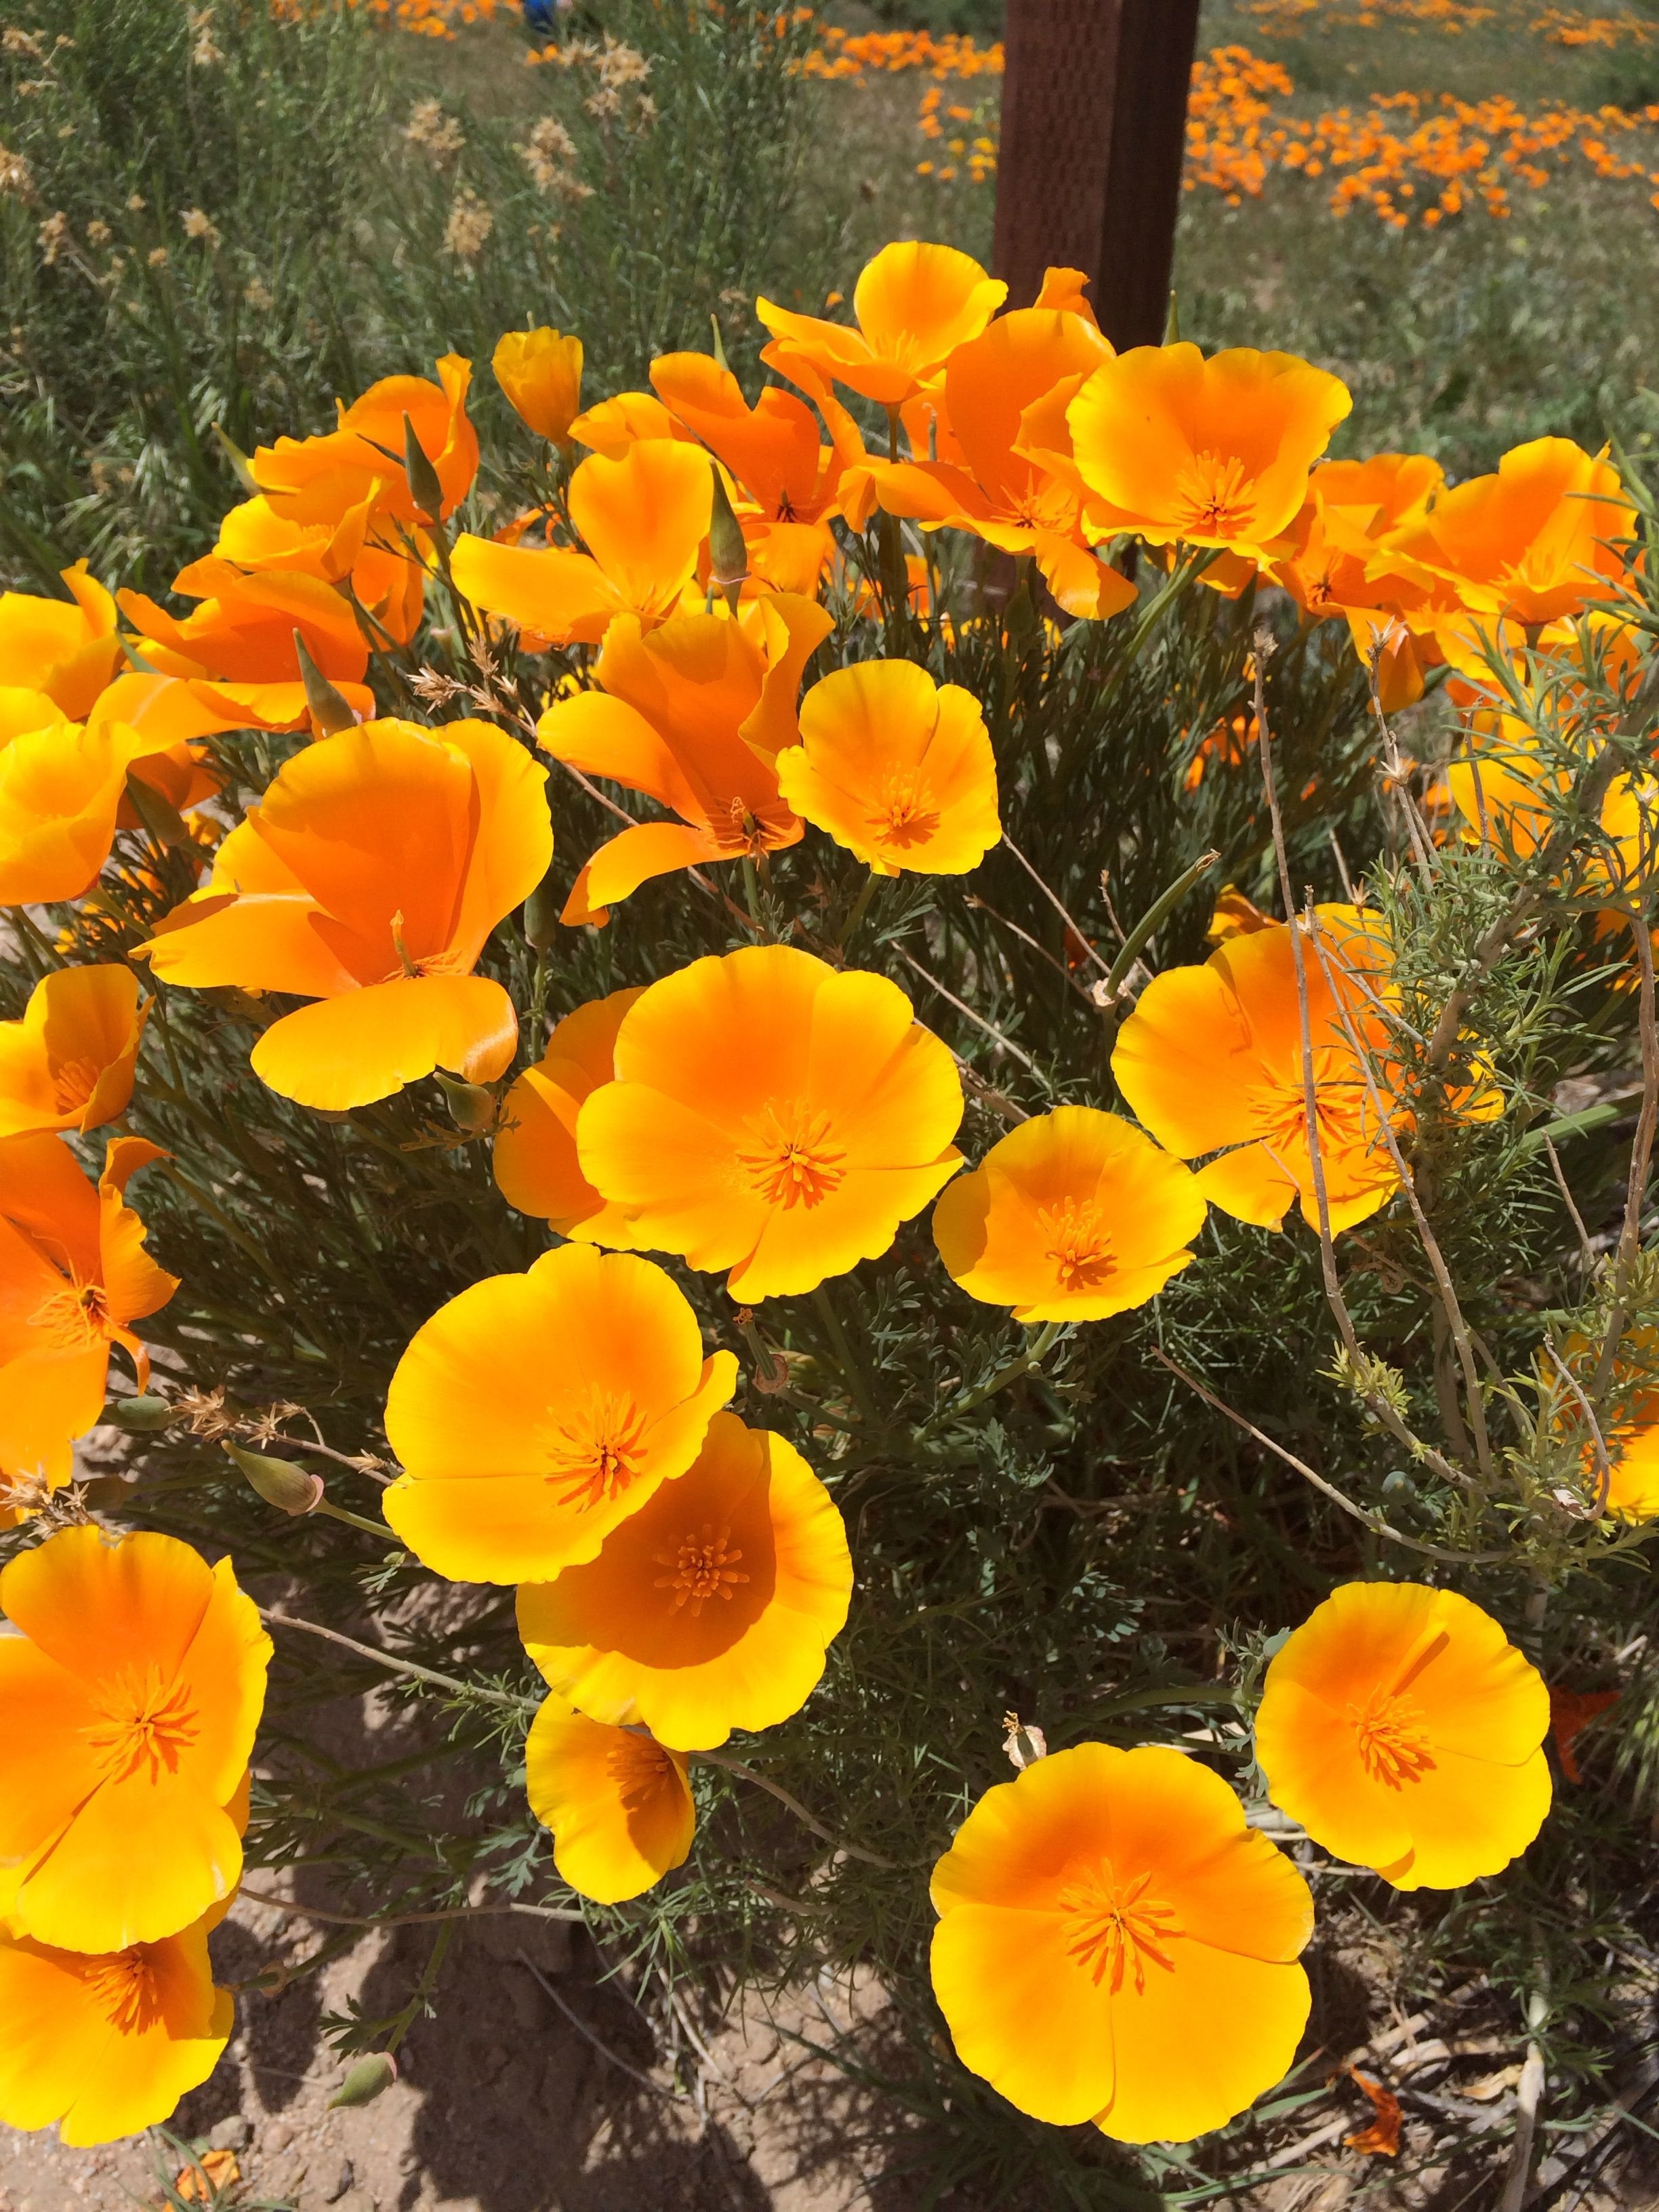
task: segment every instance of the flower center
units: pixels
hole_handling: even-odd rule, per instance
[[[1322,1155],[1371,1152],[1378,1143],[1376,1121],[1367,1090],[1351,1054],[1332,1048],[1314,1050],[1315,1107]],[[1246,1102],[1260,1137],[1286,1166],[1310,1154],[1304,1085],[1299,1064],[1284,1071],[1263,1068],[1261,1081],[1250,1088]]]
[[[560,1503],[584,1510],[621,1494],[638,1476],[647,1428],[647,1420],[630,1396],[594,1391],[586,1407],[556,1422],[545,1448],[548,1465],[545,1480],[557,1492]]]
[[[58,1113],[68,1115],[84,1106],[92,1097],[100,1071],[94,1062],[86,1060],[73,1060],[59,1063],[52,1069],[51,1077],[55,1109]]]
[[[1066,1949],[1090,1973],[1097,1985],[1109,1978],[1109,1989],[1115,1994],[1131,1974],[1137,1995],[1145,1990],[1147,1962],[1172,1972],[1175,1963],[1168,1945],[1184,1932],[1172,1907],[1150,1892],[1152,1875],[1144,1873],[1121,1887],[1109,1861],[1103,1860],[1072,1880],[1060,1893],[1059,1905],[1073,1922]]]
[[[1116,1264],[1097,1202],[1066,1197],[1058,1206],[1039,1209],[1036,1220],[1046,1240],[1045,1256],[1054,1267],[1060,1287],[1066,1291],[1097,1288],[1115,1271]]]
[[[79,1731],[90,1746],[105,1781],[122,1781],[147,1770],[151,1784],[159,1780],[163,1771],[176,1771],[181,1755],[197,1741],[198,1724],[187,1686],[183,1681],[165,1682],[155,1662],[125,1669],[100,1683],[92,1703],[99,1717]]]
[[[60,1288],[48,1292],[30,1317],[30,1326],[48,1332],[61,1350],[68,1353],[85,1351],[106,1340],[110,1334],[107,1299],[102,1285],[64,1282]]]
[[[86,1980],[90,1996],[115,2031],[123,2035],[138,2035],[155,2027],[162,2017],[158,1990],[149,1946],[137,1945],[121,1952],[88,1961]]]
[[[1185,531],[1209,538],[1242,535],[1251,520],[1253,481],[1247,478],[1243,461],[1237,455],[1223,457],[1206,451],[1194,455],[1178,476],[1175,499]]]
[[[1431,1747],[1425,1714],[1415,1701],[1382,1686],[1374,1691],[1363,1706],[1349,1704],[1346,1716],[1356,1732],[1361,1759],[1369,1778],[1396,1790],[1436,1766]]]
[[[866,818],[881,842],[902,848],[922,843],[937,832],[940,818],[939,808],[920,768],[890,770],[884,780],[880,798]]]
[[[815,1206],[838,1188],[845,1177],[846,1151],[833,1144],[829,1115],[796,1103],[771,1102],[747,1124],[750,1143],[737,1155],[752,1191],[769,1205],[787,1210],[797,1206]]]
[[[705,1522],[699,1536],[686,1535],[676,1547],[653,1554],[653,1562],[672,1571],[654,1582],[653,1588],[674,1592],[670,1609],[675,1613],[689,1602],[693,1619],[699,1616],[704,1602],[714,1596],[730,1602],[736,1585],[746,1583],[750,1577],[735,1569],[744,1555],[739,1548],[729,1548],[730,1528],[715,1528]]]
[[[609,1754],[609,1770],[625,1813],[639,1813],[648,1804],[669,1774],[672,1763],[668,1753],[650,1737],[623,1731]]]

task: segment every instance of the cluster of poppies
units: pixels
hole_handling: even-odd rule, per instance
[[[694,1832],[690,1761],[797,1712],[819,1680],[854,1587],[846,1528],[825,1486],[789,1442],[728,1412],[739,1372],[653,1253],[718,1276],[740,1304],[805,1294],[883,1255],[927,1207],[944,1270],[973,1299],[1054,1329],[1141,1307],[1192,1261],[1208,1207],[1276,1230],[1291,1209],[1338,1233],[1388,1202],[1413,1111],[1391,1070],[1392,948],[1376,914],[1346,904],[1279,923],[1233,900],[1210,960],[1154,975],[1117,1032],[1112,1072],[1134,1119],[1079,1104],[1029,1117],[969,1166],[958,1062],[891,979],[848,963],[844,944],[756,942],[575,1007],[521,1051],[519,1007],[482,962],[507,916],[546,901],[554,854],[546,758],[650,803],[574,872],[562,920],[593,929],[653,878],[741,867],[757,879],[811,828],[879,876],[968,874],[1001,836],[996,760],[978,701],[910,659],[862,655],[894,587],[944,622],[934,532],[963,533],[1034,568],[1060,618],[1108,622],[1139,599],[1127,564],[1234,594],[1258,577],[1291,593],[1308,622],[1345,619],[1389,709],[1446,661],[1469,696],[1527,635],[1592,613],[1607,652],[1642,653],[1616,606],[1632,513],[1608,462],[1547,439],[1454,490],[1422,456],[1316,464],[1350,400],[1337,379],[1291,356],[1170,344],[1115,355],[1067,270],[1024,308],[963,253],[902,243],[865,269],[845,323],[758,303],[775,382],[751,404],[722,360],[671,354],[639,390],[581,409],[580,343],[547,329],[504,337],[494,374],[542,449],[534,503],[488,538],[458,527],[478,463],[465,361],[374,386],[325,434],[258,449],[213,552],[175,580],[188,615],[68,571],[69,599],[0,599],[0,902],[74,905],[23,1018],[0,1028],[0,1510],[13,1524],[49,1508],[104,1404],[112,1344],[147,1373],[134,1323],[173,1293],[123,1194],[156,1146],[117,1134],[94,1186],[71,1143],[130,1109],[152,989],[235,989],[260,1080],[302,1108],[349,1114],[441,1073],[510,1204],[553,1233],[534,1266],[471,1284],[416,1332],[390,1382],[388,1526],[438,1576],[516,1588],[520,1633],[550,1692],[529,1734],[527,1789],[567,1883],[602,1904],[635,1897],[687,1857]],[[263,1681],[264,1640],[229,1577],[168,1540],[68,1527],[13,1561],[0,1592],[22,1638],[0,1646],[0,2011],[43,2025],[0,2054],[0,2118],[109,2132],[165,2115],[225,2026],[205,1968],[204,1926],[234,1888],[236,1805]],[[1307,1886],[1216,1777],[1177,1751],[1075,1746],[987,1794],[936,1870],[935,1985],[962,2057],[1029,2111],[1143,2141],[1218,2125],[1285,2069],[1306,2014]],[[1449,1592],[1385,1583],[1341,1589],[1274,1659],[1256,1738],[1274,1801],[1329,1849],[1403,1887],[1462,1883],[1524,1849],[1547,1809],[1542,1686],[1492,1620]],[[1549,794],[1497,714],[1487,781],[1447,786],[1448,834],[1513,837]],[[131,912],[138,830],[197,879],[124,961],[75,963],[88,919]],[[209,739],[250,728],[298,738],[258,799],[230,823]],[[471,656],[470,678],[406,677],[434,592]],[[1448,1111],[1501,1112],[1500,1072],[1462,1070]],[[437,725],[381,713],[381,696],[477,707]],[[51,2026],[73,1999],[89,2022],[80,2042]]]

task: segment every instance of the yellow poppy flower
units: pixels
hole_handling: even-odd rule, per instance
[[[855,328],[787,310],[763,298],[756,301],[756,313],[774,337],[761,358],[800,383],[802,368],[810,380],[841,382],[866,398],[893,408],[910,398],[958,346],[979,336],[1006,296],[1006,284],[991,278],[972,258],[948,246],[904,240],[886,246],[865,267],[855,285],[853,301]]]
[[[641,1894],[686,1859],[694,1837],[696,1820],[684,1757],[639,1732],[597,1723],[550,1697],[539,1709],[526,1741],[526,1790],[531,1808],[554,1835],[554,1863],[562,1879],[577,1893],[601,1904],[616,1904]]]
[[[1008,1308],[1021,1323],[1099,1319],[1145,1304],[1194,1258],[1188,1245],[1202,1226],[1208,1209],[1197,1178],[1125,1119],[1090,1108],[1068,1105],[1027,1121],[995,1144],[979,1167],[948,1185],[934,1208],[933,1235],[948,1273],[976,1299]]]
[[[1237,1797],[1217,1776],[1177,1751],[1157,1746],[1124,1751],[1091,1742],[1042,1758],[982,1796],[933,1870],[933,1984],[960,2058],[1019,2109],[1057,2125],[1088,2121],[1121,2142],[1185,2141],[1223,2124],[1285,2075],[1310,2013],[1310,1984],[1297,1960],[1313,1929],[1312,1897],[1291,1861],[1247,1824]]]
[[[909,661],[879,659],[835,671],[813,685],[800,703],[800,743],[777,756],[778,785],[785,802],[881,875],[969,872],[1000,838],[995,761],[982,713],[971,694],[956,684],[938,685],[926,670]]]
[[[701,1329],[690,1305],[664,1270],[641,1258],[573,1243],[542,1255],[526,1273],[492,1276],[459,1293],[421,1328],[398,1362],[387,1399],[386,1434],[405,1471],[384,1495],[386,1517],[402,1540],[433,1571],[453,1580],[509,1583],[549,1580],[567,1566],[594,1559],[608,1534],[696,1460],[712,1417],[736,1389],[737,1360],[726,1350],[704,1358]]]
[[[1304,506],[1311,467],[1352,404],[1340,380],[1293,356],[1241,349],[1221,351],[1206,360],[1195,344],[1133,348],[1101,365],[1083,386],[1067,410],[1076,465],[1097,503],[1092,520],[1097,535],[1133,531],[1155,544],[1182,543],[1260,559],[1274,554]]]
[[[119,965],[100,964],[53,971],[35,986],[20,1020],[0,1024],[0,1139],[36,1132],[93,1129],[124,1113],[131,1096],[137,1053],[148,1009],[140,1004],[139,984],[131,970]]]
[[[9,737],[0,730],[0,906],[77,899],[94,884],[112,848],[129,770],[143,756],[167,750],[170,740],[163,732],[143,734],[125,725],[106,723],[91,728],[58,719],[42,723],[26,716],[27,726]],[[30,694],[52,715],[57,713],[41,694]]]
[[[525,331],[508,331],[496,344],[491,365],[498,384],[521,419],[538,434],[568,448],[571,442],[571,425],[580,412],[584,350],[580,339],[544,326]]]
[[[112,1539],[94,1525],[63,1528],[0,1571],[0,1605],[19,1634],[0,1638],[0,1858],[23,1867],[13,1911],[24,1931],[40,1943],[82,1953],[113,1953],[171,1937],[234,1893],[242,1869],[238,1802],[260,1716],[271,1648],[251,1601],[239,1590],[228,1559],[210,1569],[190,1546],[156,1533]]]
[[[890,980],[859,971],[840,971],[793,947],[756,946],[699,960],[650,987],[623,1020],[615,1047],[616,1080],[589,1096],[577,1116],[578,1152],[584,1176],[609,1201],[623,1208],[640,1246],[676,1253],[700,1269],[727,1269],[730,1294],[745,1302],[807,1290],[888,1249],[899,1226],[932,1199],[961,1163],[951,1140],[963,1115],[962,1089],[947,1048],[915,1020],[909,999]]]
[[[443,1066],[476,1083],[494,1080],[511,1061],[517,1041],[517,1016],[503,987],[472,972],[494,927],[539,884],[551,859],[552,835],[542,768],[505,732],[470,720],[431,731],[387,720],[362,726],[313,744],[288,761],[246,819],[224,840],[205,889],[173,911],[141,951],[162,980],[197,988],[226,985],[299,994],[318,1001],[276,1019],[253,1047],[252,1068],[275,1091],[310,1106],[340,1111],[386,1097]]]
[[[58,2124],[61,2142],[70,2148],[94,2146],[138,2133],[170,2118],[183,2096],[208,2079],[223,2052],[234,2027],[234,2001],[230,1990],[214,1987],[207,1938],[213,1916],[205,1916],[176,1935],[106,1954],[89,1954],[47,1946],[0,1924],[0,2014],[8,2025],[0,2042],[0,2123],[24,2130]]]
[[[542,1059],[519,1076],[507,1093],[493,1149],[493,1168],[496,1184],[509,1204],[523,1212],[544,1218],[560,1236],[616,1249],[631,1249],[634,1239],[625,1215],[603,1198],[582,1174],[576,1149],[576,1123],[580,1105],[594,1089],[613,1079],[615,1041],[622,1019],[643,993],[637,986],[580,1006],[555,1026]]]
[[[517,1599],[519,1629],[529,1654],[554,1690],[593,1719],[617,1725],[641,1722],[659,1742],[683,1752],[718,1747],[735,1728],[755,1731],[787,1719],[804,1704],[822,1675],[828,1645],[845,1624],[854,1577],[843,1523],[829,1492],[787,1439],[716,1413],[696,1462],[611,1533],[592,1564],[568,1568],[555,1582],[522,1586]]]
[[[0,595],[0,687],[21,687],[44,693],[69,720],[84,720],[100,692],[112,682],[124,660],[114,599],[93,576],[84,560],[59,573],[70,597],[64,601],[9,591]]]
[[[1450,1888],[1498,1872],[1534,1841],[1551,1806],[1551,1781],[1541,1744],[1549,1725],[1548,1692],[1540,1676],[1485,1611],[1455,1593],[1413,1583],[1343,1584],[1288,1639],[1270,1663],[1256,1723],[1256,1749],[1273,1801],[1334,1856],[1373,1869],[1398,1889]]]

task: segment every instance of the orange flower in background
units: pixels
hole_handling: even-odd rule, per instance
[[[1293,356],[1237,348],[1206,359],[1194,344],[1136,348],[1100,365],[1066,410],[1078,469],[1097,502],[1090,517],[1097,537],[1134,531],[1152,543],[1225,550],[1254,560],[1271,557],[1304,506],[1311,468],[1352,402],[1340,380]]]
[[[909,999],[887,978],[858,971],[838,972],[809,954],[785,946],[755,946],[699,960],[651,986],[623,1020],[615,1048],[616,1080],[592,1092],[578,1115],[578,1152],[584,1176],[628,1216],[636,1244],[677,1254],[698,1269],[727,1270],[730,1295],[745,1302],[806,1291],[890,1248],[899,1225],[931,1200],[962,1161],[951,1141],[963,1112],[961,1086],[947,1047],[915,1020]]]
[[[1636,518],[1615,467],[1604,454],[1592,457],[1569,439],[1544,437],[1512,449],[1502,457],[1497,473],[1468,480],[1443,494],[1420,523],[1399,533],[1393,549],[1405,572],[1449,583],[1466,608],[1480,616],[1507,617],[1523,625],[1544,623],[1577,614],[1590,603],[1616,598],[1626,573],[1620,544],[1636,535]]]
[[[70,1951],[106,1954],[173,1936],[233,1894],[241,1875],[245,1777],[263,1706],[271,1647],[251,1600],[239,1590],[228,1559],[210,1568],[190,1546],[156,1533],[111,1536],[91,1524],[62,1529],[0,1572],[0,1605],[19,1634],[0,1639],[0,1859],[21,1864],[12,1915],[35,1942]]]
[[[526,1790],[531,1809],[553,1833],[555,1868],[570,1888],[599,1904],[615,1904],[639,1895],[685,1861],[695,1835],[696,1819],[684,1758],[637,1732],[596,1723],[550,1697],[540,1707],[526,1742]]]
[[[1000,838],[995,760],[981,707],[970,693],[954,684],[938,685],[926,670],[907,660],[881,659],[834,671],[811,688],[800,705],[799,744],[778,754],[778,785],[784,801],[880,875],[967,873]]]
[[[1548,1690],[1551,1733],[1565,1781],[1577,1787],[1583,1779],[1576,1753],[1577,1739],[1585,1728],[1619,1701],[1620,1692],[1613,1690],[1581,1692],[1551,1685]]]
[[[593,1090],[613,1079],[614,1042],[623,1016],[643,994],[635,987],[580,1006],[555,1026],[541,1060],[516,1078],[502,1103],[500,1129],[494,1141],[492,1164],[496,1184],[509,1204],[523,1212],[544,1218],[556,1232],[574,1241],[627,1249],[633,1241],[625,1215],[605,1201],[581,1174],[574,1135],[580,1106]]]
[[[845,1625],[854,1577],[844,1526],[830,1493],[785,1438],[715,1413],[696,1462],[611,1533],[595,1561],[567,1569],[555,1582],[523,1586],[517,1598],[518,1625],[527,1651],[553,1690],[593,1719],[617,1725],[642,1723],[659,1743],[684,1752],[718,1747],[735,1729],[755,1731],[786,1720],[804,1705],[823,1674],[828,1645]]]
[[[775,593],[747,611],[740,623],[711,612],[682,613],[647,633],[635,617],[620,615],[611,623],[593,675],[599,688],[556,701],[537,727],[541,747],[569,765],[647,794],[678,814],[678,823],[647,822],[621,831],[585,863],[562,914],[566,923],[605,922],[610,906],[654,877],[700,863],[727,861],[798,843],[802,824],[780,794],[770,757],[796,736],[795,700],[805,662],[833,626],[830,615],[806,599]]]
[[[536,434],[568,449],[572,442],[572,424],[580,411],[580,392],[584,353],[580,339],[544,326],[503,335],[495,349],[491,366],[498,384],[521,419]]]
[[[647,441],[677,440],[694,446],[698,442],[696,434],[677,418],[653,392],[632,390],[612,395],[586,410],[572,421],[571,439],[613,460],[620,460],[635,444]]]
[[[341,1111],[386,1097],[441,1066],[477,1083],[495,1080],[510,1063],[517,1042],[517,1016],[501,985],[472,972],[494,927],[542,881],[553,852],[544,770],[512,737],[481,721],[457,721],[434,731],[390,720],[341,732],[294,756],[220,848],[207,886],[169,915],[141,951],[161,980],[198,988],[227,985],[298,994],[318,1001],[278,1018],[255,1043],[251,1064],[271,1089],[310,1106]]]
[[[1145,1304],[1194,1256],[1188,1247],[1203,1224],[1208,1208],[1196,1176],[1122,1118],[1087,1107],[1067,1106],[1024,1121],[995,1145],[978,1168],[947,1185],[934,1210],[933,1235],[946,1271],[970,1296],[1008,1308],[1021,1323],[1099,1319]]]
[[[476,475],[479,455],[477,436],[465,410],[471,364],[459,356],[447,354],[436,362],[438,381],[411,376],[392,376],[378,382],[349,406],[337,402],[338,422],[335,431],[301,440],[280,438],[274,447],[257,448],[248,465],[254,481],[279,512],[303,523],[337,517],[371,495],[388,520],[411,528],[418,520],[407,482],[404,460],[407,418],[442,488],[442,515],[447,518],[466,495]]]
[[[567,1567],[595,1559],[611,1530],[646,1504],[661,1483],[684,1474],[697,1455],[713,1414],[731,1398],[737,1382],[737,1361],[725,1350],[705,1358],[697,1318],[683,1294],[659,1267],[629,1254],[607,1255],[574,1243],[545,1254],[525,1273],[493,1276],[459,1294],[421,1328],[398,1362],[387,1400],[386,1434],[405,1472],[385,1493],[385,1514],[399,1537],[430,1569],[453,1580],[510,1583],[549,1581]]]
[[[1457,1593],[1411,1583],[1346,1583],[1293,1632],[1271,1662],[1255,1724],[1255,1744],[1272,1801],[1335,1856],[1373,1869],[1398,1889],[1452,1888],[1498,1872],[1534,1841],[1551,1806],[1551,1781],[1541,1744],[1549,1725],[1549,1696],[1541,1678],[1489,1615]]]
[[[211,1915],[177,1934],[107,1954],[89,1954],[46,1946],[0,1923],[0,2014],[8,2024],[0,2045],[0,2124],[27,2130],[59,2125],[59,2140],[68,2148],[90,2147],[134,2135],[169,2118],[183,2096],[208,2079],[226,2048],[235,2021],[233,1993],[214,1986],[207,1941]]]
[[[738,485],[738,510],[753,570],[778,589],[811,593],[836,550],[828,520],[842,511],[847,469],[865,460],[863,441],[849,414],[826,394],[820,402],[833,441],[827,449],[821,443],[817,417],[801,398],[773,385],[763,389],[752,410],[731,370],[706,355],[678,353],[658,357],[651,365],[651,383],[678,422],[696,434]]]
[[[1177,1159],[1221,1152],[1196,1178],[1204,1197],[1237,1218],[1277,1230],[1295,1199],[1311,1226],[1319,1223],[1306,1119],[1303,1043],[1293,939],[1283,924],[1229,937],[1203,965],[1166,969],[1149,983],[1120,1032],[1111,1066],[1119,1088],[1142,1125]],[[1366,1049],[1386,1058],[1389,1035],[1374,1004],[1385,979],[1389,955],[1376,921],[1346,906],[1317,908],[1317,943],[1301,920],[1320,1151],[1331,1227],[1346,1229],[1376,1212],[1397,1186],[1397,1176],[1378,1126],[1363,1061],[1344,1026],[1345,1018]]]
[[[1037,307],[1006,313],[952,353],[944,373],[944,406],[963,459],[868,463],[876,496],[887,512],[933,527],[947,526],[965,530],[1006,552],[1031,554],[1053,596],[1068,614],[1103,619],[1133,602],[1135,586],[1091,552],[1081,527],[1086,491],[1075,472],[1064,407],[1112,349],[1092,321],[1078,313]],[[1027,437],[1051,437],[1058,453],[1027,451]]]
[[[165,732],[144,734],[121,724],[106,724],[92,728],[58,720],[0,740],[0,906],[72,900],[89,890],[111,854],[130,769],[145,755],[164,753],[170,744]]]
[[[125,662],[118,631],[116,604],[108,592],[91,574],[84,560],[59,573],[70,597],[64,601],[8,591],[0,596],[0,687],[25,689],[46,694],[68,720],[84,720],[96,698]]]
[[[649,439],[633,444],[615,461],[593,453],[573,472],[568,494],[570,515],[587,551],[557,546],[533,549],[462,535],[451,555],[456,588],[475,605],[556,643],[599,643],[615,615],[631,612],[650,628],[678,611],[694,580],[711,514],[712,478],[709,459],[696,445],[673,440]]]
[[[0,1139],[41,1131],[90,1130],[122,1115],[131,1096],[137,1054],[148,1008],[141,1006],[139,984],[130,969],[111,964],[67,969],[49,973],[33,988],[21,1020],[0,1024]]]
[[[331,583],[305,573],[251,574],[216,553],[187,566],[174,580],[174,591],[201,604],[180,622],[143,593],[125,589],[117,595],[122,608],[140,634],[140,649],[146,662],[160,673],[252,684],[291,684],[301,678],[294,641],[297,630],[318,669],[329,679],[360,684],[368,665],[368,646],[349,600]]]
[[[149,1382],[149,1352],[129,1326],[167,1304],[179,1279],[161,1268],[145,1250],[146,1226],[124,1200],[131,1175],[165,1155],[155,1146],[131,1135],[109,1140],[102,1176],[94,1184],[64,1142],[53,1134],[9,1137],[0,1144],[0,1468],[43,1477],[55,1487],[70,1478],[72,1441],[98,1423],[105,1403],[111,1346],[118,1344],[132,1360],[141,1390]]]
[[[761,358],[796,382],[836,381],[884,406],[896,408],[911,398],[958,346],[978,336],[1006,299],[1007,289],[966,254],[944,245],[905,240],[886,246],[864,267],[852,298],[856,328],[787,310],[763,298],[756,301],[756,313],[774,337]]]
[[[933,1984],[960,2059],[1019,2109],[1057,2125],[1089,2121],[1120,2142],[1186,2141],[1224,2124],[1287,2072],[1310,2009],[1308,1978],[1297,1961],[1313,1929],[1312,1896],[1290,1858],[1245,1824],[1243,1808],[1224,1782],[1192,1759],[1164,1746],[1124,1751],[1091,1742],[1040,1759],[981,1797],[933,1871]]]

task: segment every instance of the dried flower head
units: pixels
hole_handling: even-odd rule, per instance
[[[447,114],[438,99],[426,99],[415,104],[403,135],[409,143],[422,151],[436,166],[460,151],[465,143],[465,133],[458,118]]]
[[[567,127],[556,118],[550,116],[538,119],[525,142],[515,148],[538,188],[544,191],[565,190],[578,160],[578,149]]]
[[[198,206],[181,210],[180,220],[185,234],[190,240],[204,243],[210,251],[216,251],[222,241],[220,231],[203,210]]]
[[[32,169],[27,159],[0,144],[0,197],[9,196],[27,201],[35,198],[35,188]]]
[[[459,261],[477,259],[495,226],[493,212],[470,187],[462,187],[453,204],[445,230],[445,248]]]
[[[55,211],[40,225],[37,235],[44,267],[53,267],[73,246],[73,234],[67,215],[61,210]]]

